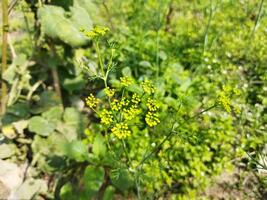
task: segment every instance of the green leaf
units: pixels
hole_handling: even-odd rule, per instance
[[[72,14],[70,19],[73,25],[74,26],[75,26],[77,30],[80,30],[82,28],[86,30],[87,31],[91,30],[93,26],[90,15],[88,13],[84,7],[84,5],[79,5],[75,4],[73,8],[72,6],[70,9]]]
[[[87,12],[81,7],[76,6],[71,8],[71,18],[66,18],[64,9],[62,7],[47,5],[40,8],[38,14],[45,34],[55,39],[59,39],[68,44],[74,47],[80,46],[86,44],[89,40],[80,32],[80,28],[85,28],[89,30],[92,28],[92,24],[91,19]],[[84,26],[86,27],[79,27]]]
[[[44,91],[40,96],[40,100],[38,101],[36,106],[31,109],[31,112],[35,114],[36,114],[47,111],[49,109],[52,107],[57,106],[60,104],[60,99],[56,93],[52,91]]]
[[[78,75],[80,76],[77,76],[73,78],[68,78],[64,79],[63,83],[63,87],[67,90],[68,90],[69,93],[72,93],[74,91],[81,90],[85,85],[86,81],[84,80],[82,75]]]
[[[63,118],[67,125],[68,125],[76,129],[77,132],[81,134],[85,128],[84,125],[84,118],[78,110],[74,108],[70,107],[68,108],[66,108],[64,113]]]
[[[132,187],[134,183],[133,180],[133,179],[129,173],[126,169],[119,169],[117,170],[112,172],[110,178],[111,176],[111,181],[113,185],[117,187],[119,190],[124,191]]]
[[[102,167],[88,166],[85,170],[83,178],[84,183],[86,188],[86,192],[90,198],[97,193],[97,192],[101,186],[104,180],[104,173],[105,175],[104,168]]]
[[[80,141],[72,141],[72,142],[67,144],[65,147],[66,154],[71,158],[79,162],[81,162],[85,161],[89,159],[89,155],[87,146],[83,143]]]
[[[75,0],[74,3],[74,7],[77,6],[83,7],[87,12],[90,16],[91,19],[93,20],[94,24],[102,24],[101,15],[99,14],[99,10],[97,5],[95,4],[93,0]]]
[[[104,137],[100,134],[97,134],[94,140],[93,147],[93,152],[95,156],[100,157],[104,157],[106,153],[106,148],[105,141]]]
[[[16,146],[13,144],[8,144],[2,143],[4,144],[0,144],[0,159],[3,159],[11,157],[15,152],[16,150]]]
[[[38,116],[34,116],[36,117],[32,117],[29,122],[29,129],[30,131],[40,135],[43,136],[47,136],[54,131],[56,126],[55,125],[54,123],[50,122],[42,117]]]
[[[105,191],[104,193],[103,200],[112,200],[115,198],[113,197],[115,192],[115,188],[112,186],[108,186]]]
[[[56,106],[49,109],[49,110],[43,113],[42,114],[43,117],[52,122],[56,122],[60,121],[62,117],[63,111],[62,107],[58,106]]]
[[[47,185],[46,181],[39,179],[28,179],[18,188],[14,195],[18,199],[30,199],[34,198],[37,194],[46,192],[47,190]]]

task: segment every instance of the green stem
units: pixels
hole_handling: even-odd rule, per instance
[[[204,42],[204,48],[203,53],[207,52],[206,51],[206,47],[208,42],[208,33],[210,26],[212,18],[213,11],[212,8],[212,0],[210,0],[210,9],[208,23],[205,31]]]
[[[159,67],[159,38],[160,40],[159,35],[159,30],[157,30],[156,43],[156,77],[158,80],[159,76],[159,70],[160,72]]]
[[[4,72],[7,68],[7,55],[8,37],[8,25],[9,27],[8,20],[8,0],[2,0],[2,28],[3,32],[2,39],[2,68],[1,73],[2,81],[1,79],[2,84],[2,88],[1,95],[2,93],[1,100],[1,113],[4,114],[6,109],[7,95],[7,86],[3,79],[3,76]]]
[[[251,34],[251,39],[253,37],[257,27],[259,23],[260,17],[262,11],[264,0],[261,0],[261,1],[258,13],[255,23],[253,30]]]
[[[105,81],[104,80],[105,84],[105,87],[107,87],[106,78],[105,79],[106,76],[104,70],[104,66],[100,51],[99,46],[99,42],[97,39],[96,44],[96,51],[98,56],[99,62],[100,68],[101,66],[102,77],[103,77]]]
[[[129,155],[127,151],[126,145],[124,139],[121,140],[122,142],[123,149],[126,157],[126,164],[129,170],[130,166],[129,163],[130,159]]]

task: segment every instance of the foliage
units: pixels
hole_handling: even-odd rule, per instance
[[[10,15],[8,69],[2,72],[4,80],[8,85],[7,111],[1,116],[0,149],[0,158],[4,171],[12,168],[14,174],[26,165],[25,176],[20,185],[9,186],[12,193],[22,198],[72,199],[208,199],[204,191],[213,184],[214,177],[237,169],[243,172],[251,172],[258,168],[258,190],[262,195],[266,190],[266,183],[260,170],[264,170],[266,150],[267,99],[266,95],[267,87],[266,4],[261,1],[214,1],[130,0],[94,1],[90,0],[46,1],[42,0],[34,1],[22,0],[17,2]]]

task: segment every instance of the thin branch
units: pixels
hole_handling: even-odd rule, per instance
[[[12,10],[18,2],[18,0],[12,0],[8,7],[8,16],[10,14]]]
[[[7,95],[7,86],[3,78],[4,71],[7,69],[7,55],[8,37],[8,30],[9,26],[8,21],[8,0],[3,0],[2,3],[2,28],[3,32],[2,39],[2,67],[1,74],[2,78],[1,83],[2,81],[1,95],[2,93],[1,100],[1,113],[4,114],[6,109]]]

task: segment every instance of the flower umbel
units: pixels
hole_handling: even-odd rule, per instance
[[[155,126],[160,123],[159,117],[158,113],[153,113],[149,111],[146,115],[145,118],[145,120],[148,126],[152,127]]]
[[[219,95],[218,99],[218,103],[223,106],[223,107],[229,114],[231,111],[231,104],[230,100],[228,96],[226,96],[225,92],[220,92]]]
[[[110,125],[113,121],[113,117],[112,112],[107,110],[108,109],[104,109],[100,114],[101,123],[105,125]]]
[[[130,120],[134,119],[137,115],[141,113],[141,110],[137,108],[137,107],[136,105],[132,105],[129,109],[123,109],[123,116],[125,119],[126,120]]]
[[[105,94],[109,97],[110,97],[114,96],[115,92],[115,89],[112,89],[108,87],[104,89]]]
[[[92,109],[96,107],[99,102],[99,98],[98,100],[93,94],[90,94],[85,100],[86,104],[89,108],[93,108]]]
[[[151,94],[155,93],[155,87],[150,80],[146,80],[142,82],[141,85],[145,93]]]
[[[122,123],[117,123],[111,130],[111,131],[114,135],[120,139],[123,139],[129,136],[130,136],[131,132],[129,129],[128,125],[126,123],[120,122]]]
[[[104,36],[109,30],[109,28],[105,27],[97,26],[90,31],[86,31],[85,34],[86,36],[92,38],[96,38],[102,36]]]
[[[159,104],[154,100],[150,98],[148,98],[147,101],[146,105],[149,111],[153,111],[154,112],[158,110],[159,108]]]
[[[125,76],[120,78],[121,84],[122,86],[127,87],[133,84],[133,79],[132,78],[128,76]]]

